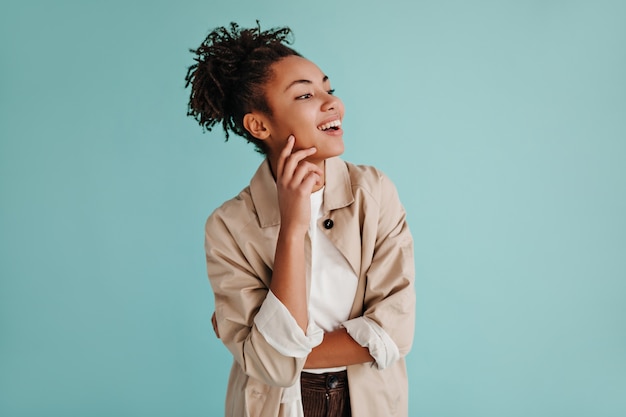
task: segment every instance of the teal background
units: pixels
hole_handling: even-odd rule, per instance
[[[0,416],[221,416],[230,355],[214,336],[210,324],[213,302],[203,260],[203,224],[208,213],[244,187],[262,159],[237,136],[225,144],[220,130],[206,134],[185,115],[188,92],[183,87],[186,68],[192,61],[187,49],[198,45],[211,28],[234,20],[248,27],[258,18],[264,27],[290,25],[295,33],[295,47],[326,71],[346,106],[345,133],[347,161],[377,165],[395,181],[407,210],[415,241],[418,304],[415,343],[408,359],[412,416],[626,416],[626,75],[626,1],[585,1],[297,1],[32,1],[2,1],[0,34]]]

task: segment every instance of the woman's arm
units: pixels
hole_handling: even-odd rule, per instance
[[[215,330],[247,375],[263,381],[270,385],[287,386],[292,385],[303,367],[306,355],[321,339],[321,334],[307,334],[308,312],[306,305],[306,278],[304,254],[305,237],[310,223],[310,194],[320,177],[319,168],[303,160],[316,151],[312,149],[293,152],[293,138],[281,154],[280,165],[274,165],[281,218],[281,226],[276,235],[274,264],[270,276],[264,275],[267,270],[267,261],[258,255],[267,249],[254,249],[258,245],[264,245],[264,239],[271,238],[265,233],[271,229],[256,229],[256,220],[249,193],[244,195],[243,199],[236,199],[217,210],[207,221],[206,237],[207,266],[216,301]],[[280,322],[274,314],[291,319],[292,323]],[[301,334],[293,334],[293,327],[300,327]],[[286,311],[280,315],[277,309]],[[287,336],[285,341],[282,331]]]
[[[374,360],[370,354],[368,348],[361,346],[347,333],[346,329],[342,328],[329,333],[325,333],[323,342],[312,350],[308,356],[305,363],[305,368],[313,369],[320,368],[327,368],[357,364],[362,363],[373,362]]]
[[[292,315],[302,330],[306,332],[308,321],[308,315],[306,291],[305,248],[305,237],[310,225],[310,197],[313,189],[323,177],[323,171],[317,166],[304,160],[316,152],[315,147],[294,152],[295,137],[290,136],[277,161],[271,165],[275,172],[281,220],[281,224],[275,253],[274,264],[270,289]]]

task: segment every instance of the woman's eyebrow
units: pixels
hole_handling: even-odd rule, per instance
[[[286,87],[284,91],[286,91],[293,86],[299,84],[312,84],[312,81],[310,80],[304,79],[300,79],[292,82]],[[325,75],[322,79],[322,81],[323,83],[328,81],[329,79],[329,77]]]

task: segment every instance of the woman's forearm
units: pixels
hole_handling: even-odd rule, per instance
[[[308,316],[306,294],[306,279],[304,247],[304,235],[297,232],[293,232],[289,230],[281,229],[277,243],[275,255],[275,260],[270,289],[274,294],[290,312],[300,327],[305,333],[308,325]]]
[[[313,369],[320,368],[327,368],[340,366],[344,366],[375,361],[367,348],[361,346],[347,333],[346,329],[342,328],[325,334],[323,342],[312,350],[308,356],[305,364],[305,368]]]

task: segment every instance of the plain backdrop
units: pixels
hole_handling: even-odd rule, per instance
[[[115,417],[221,416],[231,355],[213,335],[210,322],[214,301],[204,266],[203,225],[212,210],[246,186],[262,158],[239,137],[226,142],[220,129],[207,134],[185,114],[189,92],[183,88],[186,68],[193,63],[189,48],[196,48],[212,28],[234,21],[250,27],[259,19],[263,28],[288,25],[295,31],[295,48],[325,70],[346,106],[344,159],[379,167],[397,184],[415,238],[417,317],[414,347],[408,356],[411,417],[626,416],[626,10],[626,2],[618,0],[334,1],[269,0],[263,1],[70,1],[4,0],[0,20],[0,415],[8,417]]]

